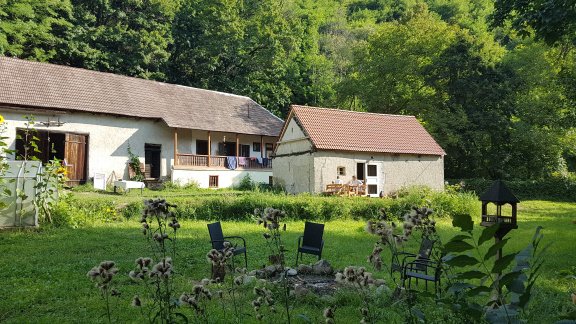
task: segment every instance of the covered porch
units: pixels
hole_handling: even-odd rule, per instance
[[[278,139],[274,137],[259,135],[198,130],[174,128],[174,169],[191,170],[263,170],[271,171],[272,167],[272,161],[270,158],[274,148],[274,144]]]

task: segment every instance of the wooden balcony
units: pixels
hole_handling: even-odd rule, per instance
[[[228,169],[227,156],[215,156],[201,155],[177,153],[175,167],[195,168],[196,167],[200,168],[221,169]],[[272,169],[272,161],[269,159],[260,159],[260,163],[257,158],[248,158],[236,157],[237,170]]]

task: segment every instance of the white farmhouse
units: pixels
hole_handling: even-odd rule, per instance
[[[146,178],[157,179],[170,178],[183,184],[194,181],[202,187],[227,187],[237,183],[248,173],[254,181],[269,182],[272,176],[270,156],[282,126],[282,121],[248,97],[81,69],[4,57],[0,57],[0,114],[4,117],[6,128],[3,135],[10,147],[17,152],[10,158],[17,158],[22,155],[23,146],[16,134],[23,134],[26,120],[23,116],[34,115],[41,153],[36,154],[43,162],[55,157],[65,161],[71,185],[82,183],[97,173],[128,179],[128,146],[145,166]]]
[[[355,176],[366,184],[366,194],[372,196],[386,195],[392,193],[405,186],[422,185],[441,190],[444,184],[444,151],[418,121],[414,116],[380,114],[293,105],[285,122],[273,158],[274,182],[284,186],[289,193],[322,193],[327,185],[335,182],[337,177],[346,184]]]

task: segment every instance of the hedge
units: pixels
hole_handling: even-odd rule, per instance
[[[181,219],[210,220],[251,220],[255,209],[263,209],[267,207],[272,207],[284,210],[289,220],[307,220],[324,221],[338,219],[368,219],[377,217],[381,209],[386,210],[387,214],[394,217],[401,217],[414,206],[427,206],[435,210],[436,217],[447,217],[455,213],[479,213],[479,204],[476,196],[472,193],[458,192],[439,193],[423,188],[414,188],[400,192],[396,198],[337,197],[328,197],[308,195],[291,195],[264,193],[232,194],[201,196],[179,196],[167,198],[170,202],[176,204],[175,214]],[[114,221],[121,217],[126,219],[140,217],[140,211],[143,206],[142,201],[137,201],[125,203],[114,203],[111,198],[101,198],[88,200],[71,198],[61,202],[58,206],[56,215],[59,223],[78,226],[91,220],[102,221]]]
[[[522,200],[551,200],[576,201],[576,177],[564,177],[558,176],[544,179],[534,180],[504,180],[504,182],[517,197]],[[453,179],[448,182],[452,184],[463,184],[463,189],[474,192],[479,195],[489,188],[494,180],[482,179]]]

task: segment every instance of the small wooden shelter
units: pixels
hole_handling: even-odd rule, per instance
[[[482,220],[481,225],[487,227],[495,224],[499,224],[499,229],[496,236],[502,237],[512,230],[518,228],[517,223],[517,205],[520,201],[501,180],[496,180],[488,190],[481,195],[479,199],[482,201]],[[511,205],[511,215],[502,215],[502,207],[507,204]],[[496,211],[495,215],[489,215],[488,210],[488,206],[491,202],[496,205]]]

